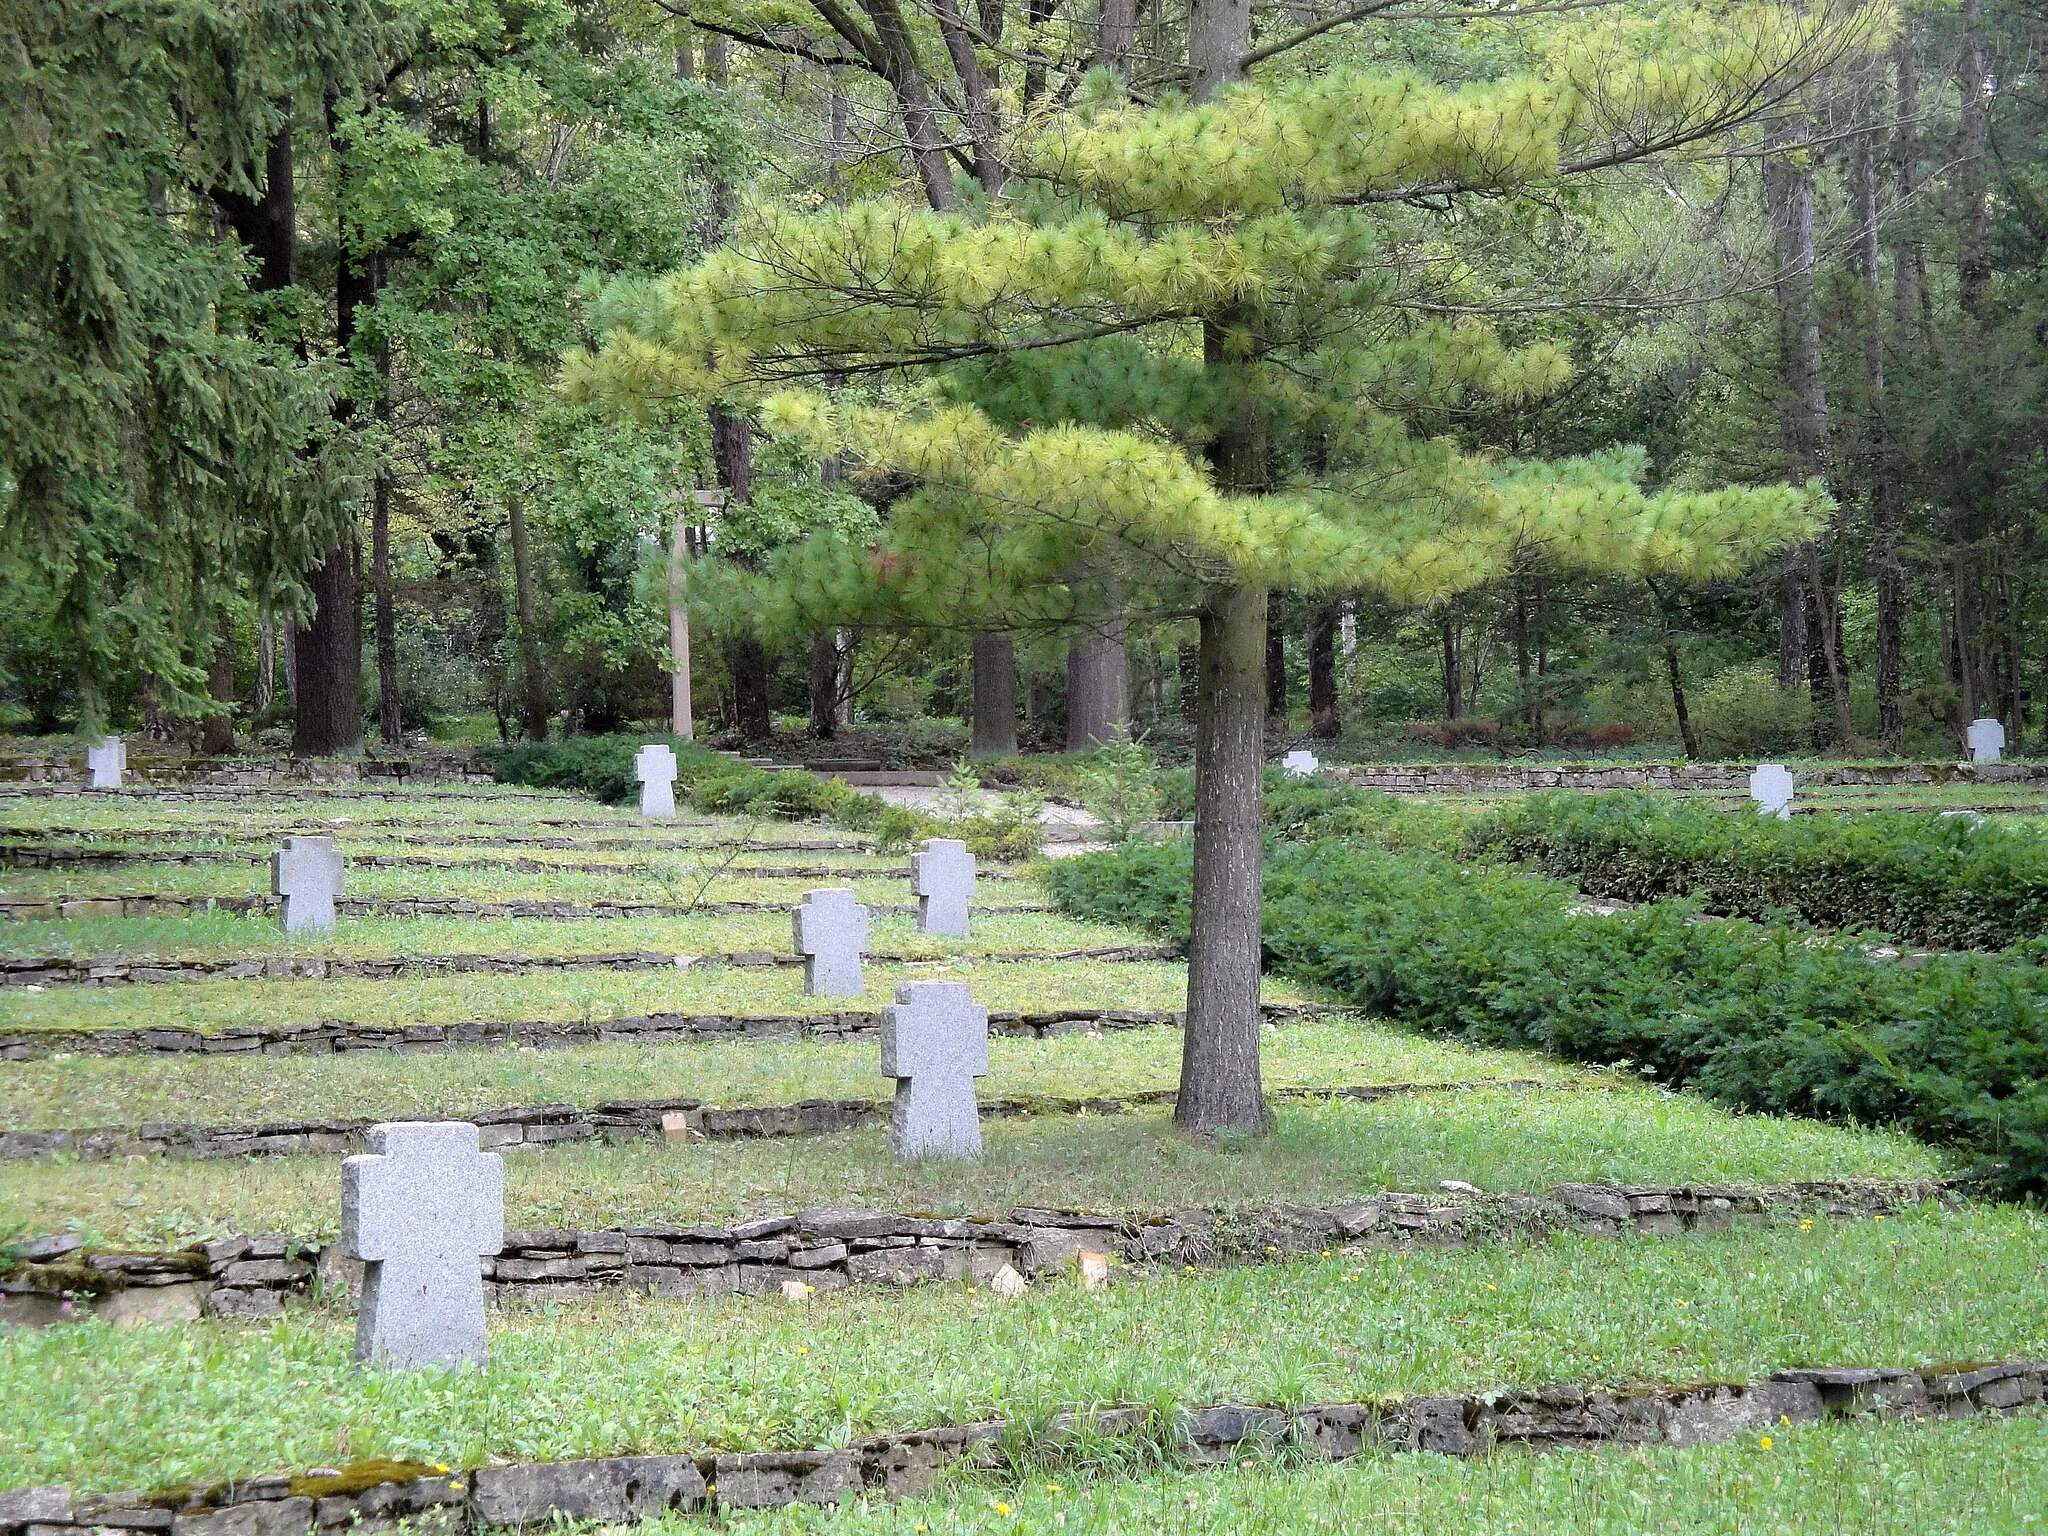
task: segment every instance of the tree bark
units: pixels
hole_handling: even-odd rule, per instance
[[[1876,639],[1875,682],[1879,736],[1887,751],[1898,752],[1903,746],[1904,575],[1899,554],[1900,505],[1888,408],[1885,358],[1887,321],[1882,292],[1878,144],[1879,129],[1871,127],[1858,140],[1854,179],[1858,224],[1857,263],[1861,280],[1865,331],[1865,377],[1870,423],[1869,464],[1873,554],[1876,571]],[[1873,117],[1882,105],[1883,89],[1880,69],[1869,109]]]
[[[1663,647],[1667,674],[1674,710],[1685,754],[1689,760],[1700,761],[1703,756],[1690,714],[1683,679],[1679,650],[1675,643],[1667,640]]]
[[[1985,163],[1988,132],[1988,115],[1984,88],[1988,72],[1982,0],[1960,0],[1962,43],[1958,64],[1959,115],[1956,178],[1963,205],[1958,244],[1957,294],[1962,310],[1973,319],[1980,316],[1989,272],[1987,249],[1989,222],[1988,185]]]
[[[1458,626],[1455,618],[1447,615],[1440,623],[1443,689],[1446,719],[1451,722],[1462,718],[1464,708],[1462,666],[1459,643]]]
[[[671,674],[671,733],[681,740],[693,740],[694,728],[690,624],[685,591],[689,550],[689,508],[694,504],[686,499],[677,506],[673,523],[669,572],[669,611]]]
[[[1120,77],[1129,80],[1136,37],[1138,10],[1137,0],[1100,0],[1095,55],[1095,63],[1113,69]]]
[[[314,620],[296,631],[292,680],[295,690],[294,752],[307,756],[347,755],[361,752],[364,732],[361,687],[360,595],[352,537],[331,550],[307,580],[315,605]]]
[[[1269,1123],[1261,1082],[1259,1002],[1262,948],[1263,850],[1262,823],[1263,657],[1267,595],[1255,586],[1241,585],[1219,591],[1200,621],[1200,672],[1196,767],[1194,862],[1186,1031],[1175,1123],[1186,1131],[1208,1134],[1223,1130],[1260,1131]]]
[[[232,616],[224,612],[221,617],[219,635],[211,658],[209,670],[209,695],[217,707],[207,715],[202,730],[201,753],[208,756],[228,755],[234,751],[234,704],[236,696],[236,677],[235,630]]]
[[[837,737],[839,720],[839,684],[841,660],[837,630],[827,629],[813,634],[808,679],[808,690],[811,734],[817,740],[833,740]]]
[[[389,747],[402,743],[395,608],[390,562],[390,477],[380,470],[374,480],[372,490],[372,575],[376,661],[378,673],[379,733],[381,741]]]
[[[1283,725],[1289,708],[1289,697],[1284,630],[1280,621],[1281,603],[1277,595],[1269,593],[1264,650],[1264,670],[1266,693],[1266,713],[1268,720]]]
[[[508,522],[514,562],[515,594],[519,633],[518,640],[522,674],[521,724],[529,739],[538,743],[548,741],[551,712],[540,640],[531,548],[522,497],[514,496],[508,500]]]
[[[255,689],[252,703],[256,714],[260,716],[268,712],[275,702],[275,663],[277,646],[275,628],[269,620],[261,620],[258,625]]]
[[[1017,756],[1018,750],[1016,722],[1017,682],[1013,637],[1006,633],[989,633],[977,636],[973,644],[972,725],[970,756],[979,759]]]
[[[1311,736],[1329,741],[1341,735],[1336,668],[1336,635],[1340,614],[1338,604],[1324,604],[1315,609],[1311,618],[1308,636],[1308,702]]]
[[[769,657],[756,635],[743,629],[726,636],[722,647],[731,681],[733,704],[733,727],[744,739],[759,740],[771,736]],[[710,408],[713,456],[720,485],[726,490],[728,507],[750,502],[753,447],[750,422],[744,415],[720,405]]]
[[[1118,617],[1077,633],[1068,646],[1068,751],[1079,751],[1120,739],[1128,730],[1128,691],[1125,622]]]

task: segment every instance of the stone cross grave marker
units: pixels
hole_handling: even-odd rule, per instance
[[[862,958],[869,939],[870,923],[869,910],[858,902],[851,888],[827,888],[808,891],[793,913],[794,947],[804,958],[806,996],[863,996]]]
[[[343,1160],[342,1241],[344,1252],[367,1263],[355,1349],[356,1361],[398,1368],[469,1361],[481,1369],[488,1361],[480,1259],[497,1255],[503,1244],[503,1161],[498,1155],[479,1152],[479,1128],[463,1122],[401,1122],[372,1125],[366,1137],[371,1153]]]
[[[1971,723],[1966,732],[1966,740],[1975,763],[1998,763],[2007,742],[2002,722],[1994,718],[1979,718]]]
[[[291,836],[285,849],[272,853],[272,892],[283,899],[283,926],[287,933],[314,932],[332,929],[336,923],[335,903],[342,890],[344,859],[330,836]]]
[[[1312,751],[1296,749],[1287,753],[1282,764],[1284,774],[1289,777],[1303,778],[1312,777],[1320,770],[1321,764]]]
[[[919,900],[918,929],[924,933],[964,937],[969,935],[969,906],[975,881],[976,861],[962,840],[926,838],[919,853],[913,855],[913,889]]]
[[[635,760],[635,775],[641,786],[640,813],[647,817],[673,817],[676,813],[673,787],[677,774],[677,761],[673,749],[665,744],[648,744],[640,747]]]
[[[1793,775],[1780,764],[1761,764],[1752,773],[1749,780],[1749,791],[1752,799],[1757,802],[1758,814],[1775,816],[1781,819],[1789,819],[1796,783]]]
[[[988,1073],[988,1010],[973,1003],[969,984],[956,982],[912,982],[898,985],[895,1002],[883,1008],[881,1072],[898,1080],[891,1122],[891,1148],[899,1157],[973,1157],[981,1153],[975,1079]]]
[[[97,789],[117,789],[122,787],[127,762],[124,742],[119,737],[107,736],[98,745],[89,747],[86,754],[92,788]]]

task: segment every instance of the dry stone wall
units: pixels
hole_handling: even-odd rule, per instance
[[[1336,765],[1327,771],[1331,782],[1398,793],[1508,793],[1560,788],[1573,790],[1646,789],[1747,792],[1749,775],[1756,765],[1719,763],[1548,764],[1505,762],[1496,764],[1470,763]],[[1864,785],[1989,784],[2022,782],[2048,777],[2048,763],[2000,763],[1996,764],[1912,763],[1802,768],[1797,776],[1803,787]]]
[[[1544,1197],[1393,1193],[1332,1206],[1296,1205],[1181,1212],[1143,1217],[1019,1207],[1003,1215],[942,1218],[860,1209],[816,1209],[733,1224],[506,1232],[501,1253],[483,1263],[488,1295],[501,1304],[592,1296],[618,1287],[663,1297],[783,1295],[785,1284],[821,1291],[852,1285],[909,1286],[928,1281],[987,1281],[1007,1266],[1029,1278],[1065,1269],[1085,1250],[1113,1256],[1127,1264],[1211,1265],[1266,1261],[1347,1245],[1370,1248],[1452,1245],[1564,1230],[1611,1238],[1626,1231],[1655,1236],[1717,1231],[1792,1215],[1858,1217],[1956,1198],[1950,1185],[1934,1181],[1804,1183],[1768,1188],[1567,1184]],[[334,1245],[274,1235],[223,1237],[173,1252],[107,1252],[86,1247],[77,1236],[57,1235],[18,1244],[0,1290],[16,1318],[52,1320],[62,1308],[140,1306],[129,1293],[174,1289],[185,1314],[247,1319],[278,1315],[288,1297],[318,1294],[338,1299],[360,1289],[360,1268]],[[145,1315],[166,1318],[168,1302]]]
[[[1898,1420],[1959,1418],[2018,1410],[2048,1400],[2048,1362],[2016,1361],[1925,1369],[1867,1367],[1783,1369],[1760,1382],[1622,1387],[1595,1385],[1278,1408],[1223,1403],[1165,1413],[1147,1406],[1114,1406],[1057,1414],[1035,1431],[996,1420],[869,1437],[847,1448],[620,1457],[491,1466],[465,1472],[391,1461],[291,1475],[245,1477],[214,1486],[79,1496],[66,1486],[0,1492],[0,1536],[78,1536],[145,1532],[158,1536],[378,1536],[407,1523],[448,1536],[486,1527],[533,1527],[569,1521],[616,1524],[687,1514],[926,1494],[939,1468],[959,1462],[1000,1473],[1024,1457],[1053,1462],[1081,1437],[1142,1442],[1184,1462],[1217,1464],[1287,1452],[1325,1462],[1385,1451],[1478,1456],[1499,1449],[1580,1449],[1612,1445],[1683,1447],[1724,1442],[1771,1427],[1869,1415]]]
[[[686,904],[630,901],[584,903],[533,899],[494,901],[453,898],[368,898],[343,896],[334,903],[338,915],[348,917],[534,918],[564,921],[676,917],[791,911],[795,903],[752,901],[703,901]],[[276,914],[279,899],[270,895],[218,895],[146,892],[103,895],[54,894],[0,896],[0,920],[42,921],[99,918],[186,916],[209,911],[237,914]],[[991,916],[1053,911],[1044,903],[1015,903],[973,907],[975,915]],[[870,904],[875,915],[915,916],[917,909],[912,904]]]
[[[785,1039],[803,1036],[840,1040],[878,1033],[880,1014],[865,1010],[804,1015],[656,1014],[602,1020],[470,1021],[447,1025],[369,1025],[339,1020],[268,1026],[237,1026],[209,1034],[170,1026],[95,1030],[41,1030],[0,1036],[0,1061],[40,1059],[61,1053],[106,1056],[165,1054],[224,1054],[309,1055],[371,1049],[415,1054],[454,1049],[517,1046],[550,1048],[613,1042],[668,1044],[710,1038]],[[1072,1008],[1038,1013],[991,1011],[990,1030],[1022,1038],[1048,1038],[1068,1033],[1150,1027],[1180,1027],[1185,1017],[1179,1012],[1115,1009]],[[1268,1020],[1353,1014],[1354,1008],[1309,1004],[1261,1004]]]

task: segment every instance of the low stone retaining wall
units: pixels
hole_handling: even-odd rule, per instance
[[[283,785],[342,785],[378,782],[403,783],[495,783],[492,771],[479,765],[469,751],[416,753],[400,758],[324,759],[261,755],[212,757],[184,754],[140,741],[129,740],[128,774],[131,782],[154,787],[250,788]],[[70,749],[0,754],[0,779],[13,785],[79,789],[90,785],[84,746]]]
[[[763,951],[744,951],[695,956],[648,952],[618,952],[560,955],[485,954],[413,955],[363,959],[278,956],[209,960],[203,959],[134,961],[92,958],[34,957],[0,958],[0,986],[111,986],[185,981],[246,980],[396,979],[469,974],[500,974],[584,970],[636,971],[684,969],[697,965],[801,966],[804,956]],[[954,963],[996,963],[1096,961],[1114,963],[1175,960],[1180,952],[1167,945],[1128,945],[1060,951],[1025,951],[946,957]],[[920,963],[941,957],[872,951],[865,957],[870,964]]]
[[[858,1209],[822,1208],[734,1224],[508,1232],[499,1255],[482,1263],[489,1296],[501,1303],[585,1297],[618,1287],[664,1297],[784,1294],[785,1284],[820,1291],[858,1284],[904,1287],[927,1281],[988,1281],[1007,1267],[1028,1278],[1070,1267],[1085,1250],[1130,1264],[1215,1265],[1264,1262],[1350,1244],[1365,1248],[1444,1245],[1570,1230],[1609,1238],[1625,1231],[1665,1237],[1800,1214],[1859,1218],[1953,1197],[1950,1186],[1932,1180],[1883,1183],[1806,1183],[1770,1188],[1567,1184],[1543,1198],[1465,1193],[1389,1194],[1328,1207],[1301,1205],[1179,1212],[1143,1217],[1020,1208],[1000,1217],[937,1218]],[[54,1321],[64,1308],[96,1307],[120,1319],[254,1318],[277,1315],[287,1297],[359,1295],[362,1269],[334,1246],[277,1235],[223,1237],[173,1252],[100,1252],[64,1234],[23,1243],[0,1285],[17,1319]]]
[[[126,799],[173,804],[245,801],[287,798],[303,801],[385,800],[408,784],[405,776],[365,774],[358,780],[325,781],[312,779],[298,783],[188,785],[175,779],[163,786],[136,780],[131,770],[130,782],[119,790],[93,789],[83,782],[0,781],[0,798],[87,799],[97,802]],[[444,782],[452,786],[445,792],[408,794],[405,798],[418,804],[450,799],[474,806],[481,797],[463,794],[460,786],[489,787],[488,800],[545,801],[559,805],[580,798],[558,791],[503,787],[486,775],[455,780],[423,779],[421,787],[430,789]],[[380,777],[388,781],[385,787],[360,788],[355,785],[373,783]]]
[[[569,1521],[628,1524],[673,1514],[833,1503],[860,1495],[906,1497],[929,1493],[938,1468],[957,1461],[999,1473],[1025,1459],[1056,1462],[1077,1440],[1110,1437],[1150,1446],[1183,1463],[1222,1464],[1287,1452],[1322,1462],[1387,1451],[1475,1456],[1501,1449],[1582,1449],[1615,1444],[1691,1447],[1821,1420],[1873,1415],[1894,1419],[1948,1419],[2011,1411],[2048,1399],[2048,1362],[2018,1361],[1922,1370],[1878,1367],[1804,1368],[1773,1372],[1764,1382],[1620,1387],[1587,1385],[1282,1408],[1221,1404],[1163,1412],[1148,1406],[1100,1407],[1058,1414],[1036,1428],[995,1420],[870,1437],[843,1449],[638,1456],[487,1466],[469,1471],[387,1462],[307,1473],[244,1477],[211,1487],[79,1496],[66,1486],[0,1492],[0,1536],[82,1536],[86,1532],[149,1532],[167,1536],[316,1536],[390,1532],[407,1518],[446,1536],[481,1527],[531,1527]]]
[[[275,849],[279,835],[295,829],[342,837],[364,835],[376,841],[425,846],[502,846],[553,850],[664,851],[841,852],[876,852],[877,844],[872,838],[843,838],[810,840],[738,838],[591,837],[561,833],[385,832],[378,828],[422,825],[420,821],[385,818],[350,819],[304,817],[265,823],[259,831],[248,830],[246,825],[196,821],[182,824],[178,835]],[[141,827],[117,828],[53,824],[15,830],[48,838],[104,839],[164,836],[166,829]],[[589,826],[612,832],[627,831],[631,823],[582,823],[536,819],[535,823],[506,823],[502,825]],[[665,822],[647,825],[650,832],[693,825],[710,827],[714,823]]]
[[[499,902],[450,898],[371,898],[343,896],[335,901],[336,914],[346,917],[387,917],[536,918],[565,921],[674,917],[792,911],[793,902],[707,901],[690,904],[625,901],[585,903],[537,899],[513,899]],[[96,896],[64,894],[0,897],[0,920],[32,921],[155,916],[185,916],[209,910],[234,914],[276,914],[280,905],[276,896],[162,893],[148,892]],[[1045,903],[1015,903],[972,907],[978,916],[1009,915],[1055,910]],[[867,904],[874,915],[916,915],[914,904]]]
[[[788,1039],[803,1036],[840,1040],[877,1034],[881,1015],[870,1011],[843,1011],[812,1015],[653,1014],[598,1021],[470,1021],[449,1025],[375,1026],[342,1021],[228,1028],[213,1034],[168,1027],[68,1031],[48,1030],[0,1036],[0,1061],[39,1059],[60,1053],[100,1056],[167,1054],[224,1054],[309,1055],[361,1050],[425,1053],[454,1049],[527,1045],[544,1048],[619,1042],[665,1044],[710,1038]],[[1048,1038],[1069,1033],[1148,1027],[1181,1027],[1185,1016],[1177,1011],[1074,1008],[1040,1013],[990,1011],[990,1032],[1017,1037]],[[1309,1004],[1261,1004],[1267,1020],[1357,1013],[1352,1007]]]
[[[62,1155],[91,1159],[164,1155],[198,1159],[301,1154],[340,1155],[364,1150],[364,1134],[372,1124],[403,1119],[462,1120],[477,1124],[485,1151],[593,1140],[623,1141],[653,1137],[673,1142],[825,1135],[877,1123],[889,1117],[891,1101],[870,1099],[813,1099],[791,1104],[727,1108],[682,1096],[668,1099],[602,1101],[586,1109],[569,1102],[481,1111],[413,1112],[220,1126],[149,1123],[131,1127],[0,1131],[0,1158],[17,1160]],[[980,1099],[977,1109],[984,1119],[1039,1115],[1116,1115],[1177,1102],[1176,1090],[1160,1089],[1090,1097],[1028,1095]],[[1373,1102],[1394,1096],[1469,1091],[1584,1091],[1579,1084],[1550,1085],[1532,1078],[1267,1089],[1268,1098]]]
[[[1593,791],[1615,789],[1719,790],[1746,792],[1753,763],[1546,764],[1507,762],[1497,764],[1462,763],[1333,765],[1326,772],[1333,783],[1400,793],[1466,793],[1519,792],[1558,788]],[[2048,763],[2007,762],[1998,764],[1914,763],[1798,769],[1801,787],[1864,785],[1992,784],[2048,779]]]
[[[172,849],[120,848],[89,845],[0,843],[0,866],[39,870],[136,865],[215,865],[268,866],[270,851],[230,849]],[[627,877],[645,874],[648,861],[565,862],[540,860],[526,857],[441,859],[423,855],[366,853],[344,850],[346,865],[352,869],[397,869],[492,872],[526,874],[588,874]],[[908,869],[863,869],[824,865],[758,866],[719,862],[718,873],[731,879],[910,879]],[[977,880],[1014,881],[1025,877],[1014,871],[984,868],[977,870]]]

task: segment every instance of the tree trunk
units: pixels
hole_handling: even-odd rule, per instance
[[[1337,604],[1325,604],[1316,608],[1311,617],[1307,643],[1308,681],[1308,702],[1311,736],[1323,740],[1335,739],[1341,734],[1336,669],[1336,635],[1340,613]]]
[[[839,720],[839,685],[841,660],[837,630],[827,629],[813,634],[809,669],[808,688],[811,734],[817,740],[831,740],[837,737]]]
[[[1886,313],[1882,295],[1878,145],[1878,129],[1872,127],[1858,141],[1854,180],[1858,225],[1857,248],[1865,327],[1865,377],[1870,419],[1869,468],[1873,553],[1876,570],[1876,649],[1875,682],[1879,736],[1887,751],[1897,753],[1903,746],[1904,575],[1899,554],[1900,499],[1896,480],[1885,371]],[[1882,73],[1880,69],[1869,110],[1873,117],[1883,101]]]
[[[333,548],[307,581],[316,607],[313,621],[296,632],[292,681],[295,688],[294,752],[308,757],[359,754],[363,744],[363,717],[361,691],[360,594],[352,539]]]
[[[514,564],[515,591],[522,676],[521,724],[530,740],[543,743],[549,739],[550,706],[540,641],[531,549],[522,498],[514,496],[509,499],[507,509]]]
[[[1263,728],[1262,665],[1267,595],[1257,587],[1240,585],[1220,591],[1200,620],[1200,675],[1196,753],[1194,867],[1186,1024],[1175,1123],[1186,1131],[1208,1134],[1223,1130],[1260,1131],[1269,1123],[1260,1074],[1260,992],[1263,882],[1262,791]]]
[[[690,625],[685,590],[689,549],[689,508],[694,504],[687,500],[678,504],[673,523],[669,572],[669,614],[671,674],[671,733],[681,740],[692,740],[694,733]]]
[[[732,727],[746,740],[760,740],[772,735],[769,690],[769,658],[758,638],[750,631],[738,631],[726,637],[722,647],[732,685]],[[721,485],[726,490],[728,507],[750,502],[753,449],[749,418],[722,405],[710,408],[714,465]]]
[[[1690,761],[1701,761],[1703,756],[1690,715],[1683,679],[1679,652],[1675,642],[1667,641],[1663,648],[1671,696],[1685,754]]]
[[[1788,555],[1779,581],[1779,624],[1777,670],[1777,684],[1780,690],[1788,692],[1799,686],[1806,668],[1806,609],[1804,584],[1799,574],[1804,553],[1795,551]]]
[[[1985,85],[1988,73],[1982,0],[1960,0],[1962,43],[1958,64],[1959,117],[1956,182],[1963,204],[1958,241],[1957,296],[1964,313],[1974,319],[1980,315],[1989,272],[1987,250],[1989,211],[1985,163],[1988,131]]]
[[[258,623],[255,691],[252,702],[257,715],[261,716],[269,711],[275,702],[275,655],[277,646],[274,626],[267,619]]]
[[[234,751],[234,704],[236,696],[236,678],[235,629],[231,615],[222,613],[219,636],[209,666],[209,695],[217,707],[207,715],[202,729],[201,753],[208,756],[228,755]]]
[[[1104,622],[1100,628],[1084,629],[1070,641],[1068,655],[1068,751],[1080,751],[1122,738],[1128,732],[1127,665],[1124,621],[1119,618]]]
[[[363,747],[361,652],[361,595],[357,569],[356,534],[352,524],[344,538],[329,551],[309,584],[316,604],[312,619],[299,638],[294,749],[304,755],[355,754]],[[336,269],[336,353],[349,358],[357,329],[358,311],[375,301],[374,273],[360,255],[349,250],[349,230],[343,229]],[[335,419],[346,424],[354,415],[356,402],[345,396],[336,400]],[[329,133],[338,155],[346,153],[334,107],[330,105]]]
[[[380,471],[374,479],[372,490],[372,577],[374,608],[375,647],[378,675],[379,733],[381,741],[389,747],[402,743],[395,608],[390,562],[390,476]]]
[[[976,637],[973,646],[972,733],[970,756],[977,759],[1017,756],[1018,750],[1016,723],[1017,683],[1013,637],[1006,633],[988,633]]]
[[[1448,721],[1456,721],[1462,717],[1464,705],[1462,686],[1462,672],[1457,621],[1447,615],[1440,623],[1440,633],[1445,714]]]
[[[1854,736],[1846,666],[1841,647],[1839,597],[1826,582],[1817,550],[1808,545],[1810,596],[1822,666],[1820,670],[1828,687],[1833,708],[1836,750],[1847,754]]]
[[[1289,706],[1289,697],[1284,630],[1280,622],[1281,602],[1277,594],[1269,595],[1264,650],[1264,669],[1266,696],[1266,714],[1269,721],[1284,726]]]
[[[1137,28],[1138,8],[1137,0],[1099,0],[1095,63],[1112,69],[1127,81],[1130,76]]]

